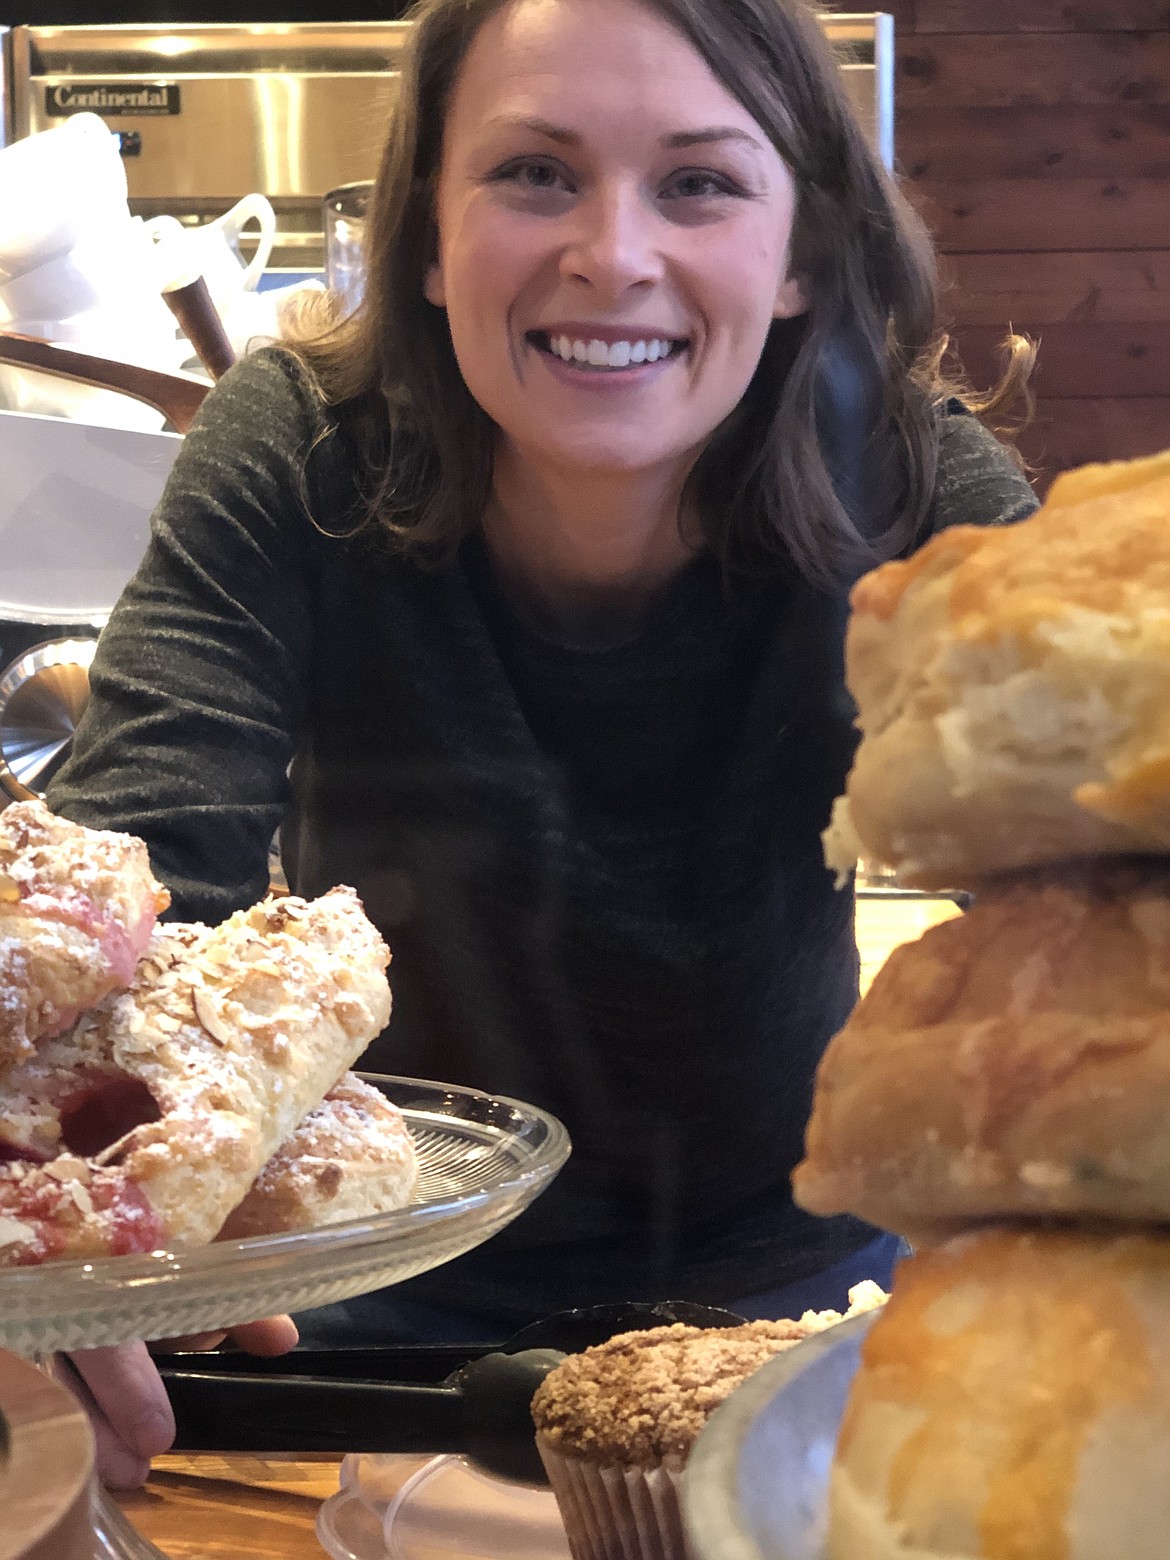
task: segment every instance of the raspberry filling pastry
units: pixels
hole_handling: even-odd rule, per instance
[[[169,903],[169,893],[153,878],[145,844],[131,835],[89,829],[54,815],[39,800],[12,804],[0,812],[0,1069],[29,1056],[39,1042],[67,1029],[80,1015],[110,993],[128,987],[160,913]]]

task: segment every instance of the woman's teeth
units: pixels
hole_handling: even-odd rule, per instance
[[[669,356],[675,348],[675,342],[662,338],[628,340],[606,343],[596,339],[588,341],[560,336],[544,336],[548,350],[564,361],[600,368],[624,368],[633,364],[652,363]]]

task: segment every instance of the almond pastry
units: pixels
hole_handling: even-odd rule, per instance
[[[419,1175],[414,1143],[402,1114],[378,1089],[347,1073],[305,1118],[264,1167],[242,1203],[231,1213],[218,1238],[231,1239],[305,1229],[385,1212],[405,1206],[414,1196]]]
[[[310,903],[292,896],[266,901],[215,926],[167,925],[156,929],[130,992],[107,999],[0,1081],[0,1179],[0,1267],[210,1242],[272,1155],[385,1025],[389,1016],[388,951],[352,889],[338,888]]]

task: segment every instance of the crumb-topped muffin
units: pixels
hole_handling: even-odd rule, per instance
[[[532,1413],[540,1435],[559,1453],[588,1458],[595,1462],[655,1466],[672,1457],[685,1458],[713,1410],[747,1377],[778,1352],[791,1346],[817,1328],[802,1321],[756,1321],[730,1328],[700,1328],[679,1323],[620,1334],[602,1344],[570,1356],[546,1378],[533,1398]]]
[[[723,1329],[677,1324],[624,1333],[567,1358],[543,1380],[531,1403],[537,1444],[561,1511],[574,1560],[688,1560],[679,1502],[679,1479],[693,1445],[715,1409],[754,1372],[780,1352],[842,1319],[838,1312],[808,1312],[799,1320],[761,1320]],[[881,1304],[885,1297],[879,1287],[868,1282],[850,1291],[850,1314]]]

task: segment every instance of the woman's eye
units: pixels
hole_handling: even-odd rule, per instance
[[[733,196],[745,193],[736,182],[727,175],[713,170],[701,169],[680,170],[668,180],[662,191],[667,199],[699,199],[717,196]]]
[[[497,182],[510,184],[523,191],[538,193],[560,191],[570,187],[568,178],[563,170],[553,163],[537,159],[521,159],[505,165],[494,176]]]

